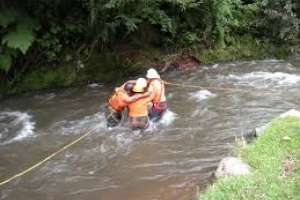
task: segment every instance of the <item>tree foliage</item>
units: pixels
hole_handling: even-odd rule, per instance
[[[26,0],[20,1],[14,0],[0,2],[0,74],[5,73],[7,78],[16,76],[16,72],[23,73],[37,66],[53,66],[64,60],[76,60],[84,57],[88,58],[92,51],[102,51],[112,49],[120,43],[124,43],[141,47],[145,45],[155,45],[162,48],[173,46],[178,47],[186,47],[192,45],[198,45],[223,48],[242,36],[250,36],[258,41],[270,41],[277,45],[286,44],[299,44],[300,3],[295,0],[165,0],[53,0]]]
[[[260,8],[261,8],[260,13],[261,18],[259,21],[257,18],[257,23],[259,27],[262,31],[262,34],[270,40],[279,43],[289,42],[291,43],[295,42],[299,42],[300,20],[298,12],[299,14],[299,2],[294,0],[280,0],[274,1],[268,0],[264,0],[259,2]]]
[[[36,26],[34,22],[31,18],[26,15],[21,13],[17,13],[13,10],[5,10],[1,11],[0,18],[0,26],[2,27],[2,31],[0,33],[2,35],[1,42],[0,51],[2,55],[0,58],[0,69],[1,69],[7,72],[10,68],[12,64],[12,59],[13,57],[17,58],[18,53],[21,52],[24,56],[34,41],[35,37],[34,30]]]

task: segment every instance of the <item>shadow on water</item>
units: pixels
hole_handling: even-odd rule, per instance
[[[214,170],[221,158],[232,153],[235,139],[246,134],[255,127],[262,125],[280,113],[292,108],[297,109],[299,100],[300,70],[296,67],[284,61],[269,60],[263,61],[242,62],[205,66],[197,71],[180,73],[170,73],[164,76],[166,80],[179,83],[207,86],[228,86],[237,88],[243,91],[230,91],[200,90],[195,88],[173,87],[167,87],[168,98],[170,109],[160,123],[153,124],[145,131],[132,131],[124,127],[119,127],[108,130],[105,123],[104,114],[100,111],[104,104],[111,90],[99,85],[91,85],[86,87],[74,88],[63,91],[11,98],[0,103],[0,176],[2,180],[24,169],[55,151],[60,147],[92,129],[93,133],[83,141],[65,152],[59,155],[34,171],[2,187],[0,191],[0,199],[29,199],[33,200],[46,199],[99,199],[112,200],[116,199],[145,200],[168,200],[179,199],[184,200],[195,199],[197,188],[203,189],[210,181]]]

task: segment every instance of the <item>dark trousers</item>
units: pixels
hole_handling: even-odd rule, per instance
[[[149,125],[149,120],[148,116],[144,116],[140,117],[129,117],[128,119],[128,123],[129,127],[130,127],[135,130],[136,129],[146,129]]]
[[[152,121],[156,121],[160,120],[162,116],[167,109],[168,105],[167,107],[167,102],[161,102],[157,103],[154,103],[149,113],[149,117]]]
[[[114,127],[116,126],[121,122],[122,118],[122,112],[118,112],[112,108],[108,106],[106,109],[105,115],[106,117],[107,123],[107,127]]]

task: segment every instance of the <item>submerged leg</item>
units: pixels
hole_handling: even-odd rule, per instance
[[[133,129],[144,129],[148,128],[149,124],[149,118],[146,116],[142,116],[144,117],[129,117],[128,122],[128,126],[132,128]]]
[[[122,113],[120,113],[111,108],[107,108],[106,112],[105,112],[107,123],[107,127],[114,127],[118,125],[121,121],[122,117]]]

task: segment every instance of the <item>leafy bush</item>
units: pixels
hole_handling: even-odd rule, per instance
[[[12,84],[21,80],[23,75],[29,72],[38,70],[36,66],[45,66],[50,69],[66,61],[74,65],[87,64],[94,53],[111,52],[123,44],[140,48],[151,48],[151,46],[170,49],[197,46],[208,49],[220,49],[227,50],[236,45],[239,38],[248,38],[254,42],[253,47],[258,43],[272,44],[276,46],[291,46],[292,51],[299,49],[300,27],[300,2],[293,0],[163,0],[54,0],[26,0],[20,1],[14,0],[0,2],[0,83],[7,83]],[[243,58],[247,56],[248,52],[241,47]]]
[[[0,70],[3,70],[7,72],[10,68],[12,64],[13,59],[17,59],[21,52],[24,56],[34,41],[35,40],[35,36],[34,32],[36,27],[37,27],[35,23],[31,18],[24,14],[16,13],[10,9],[5,11],[0,11],[0,25],[3,29],[0,34],[2,35],[1,43],[0,48],[1,55],[0,60]]]

